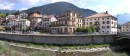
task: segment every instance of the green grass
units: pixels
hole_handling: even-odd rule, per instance
[[[60,50],[67,49],[76,49],[89,48],[94,48],[107,47],[110,45],[108,44],[95,44],[81,45],[53,45],[41,44],[27,43],[13,42],[10,43],[14,43],[18,45],[24,45],[38,47],[36,48],[40,47],[49,48],[47,47],[51,48],[55,48],[56,47],[60,48]],[[1,55],[6,54],[6,56],[19,56],[15,50],[11,49],[6,45],[3,43],[6,43],[6,41],[0,41],[0,56],[3,56]],[[28,51],[27,56],[48,56],[51,54],[49,52],[39,51],[35,51],[31,52],[29,52]],[[125,53],[122,53],[118,52],[120,53],[116,53],[114,52],[111,51],[104,53],[99,56],[129,56]],[[81,53],[81,55],[82,55],[82,54]]]
[[[8,46],[5,44],[4,45],[5,42],[4,41],[0,41],[0,56],[23,56],[23,55],[12,49]],[[47,52],[40,51],[36,51],[34,52],[30,52],[25,55],[29,56],[49,56],[49,53]]]
[[[3,43],[5,42],[0,41],[0,56],[4,55],[9,56],[16,56],[16,55],[15,51],[11,49],[7,46]]]
[[[48,52],[38,51],[34,51],[36,52],[31,52],[27,53],[27,56],[49,56],[49,53]]]
[[[30,47],[35,47],[39,48],[37,47],[44,48],[59,48],[60,50],[69,49],[79,49],[92,48],[96,48],[109,47],[109,44],[91,44],[77,45],[64,45],[50,44],[42,44],[30,43],[16,42],[12,42],[12,41],[9,43],[15,43],[17,45],[25,45],[29,47],[32,46]]]
[[[117,53],[110,51],[108,52],[107,52],[101,55],[102,56],[129,56],[125,53]]]

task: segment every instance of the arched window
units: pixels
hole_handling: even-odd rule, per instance
[[[97,20],[94,25],[100,25],[100,24]]]

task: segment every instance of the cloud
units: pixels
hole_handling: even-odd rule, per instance
[[[6,0],[5,2],[18,4],[22,4],[27,6],[28,5],[34,5],[42,1],[42,2],[46,0]]]
[[[86,1],[86,2],[81,1],[81,3],[80,3],[82,8],[86,8],[99,12],[103,12],[107,10],[107,12],[108,10],[110,14],[114,15],[126,13],[130,13],[130,6],[129,8],[130,2],[129,4],[130,0],[113,0],[115,1],[111,0],[101,0],[101,2],[96,0],[87,1],[87,0]]]
[[[13,8],[14,4],[7,4],[9,5],[3,4],[1,2],[0,7],[0,9],[7,9],[11,10]]]
[[[123,13],[126,12],[130,13],[130,6],[129,8],[130,2],[129,4],[130,0],[113,0],[115,1],[111,0],[99,0],[101,1],[97,0],[3,0],[5,1],[0,0],[1,4],[0,2],[0,8],[1,6],[0,10],[1,8],[4,9],[14,9],[12,8],[16,9],[20,9],[21,11],[21,9],[30,8],[36,6],[40,6],[48,3],[52,3],[61,1],[65,1],[71,3],[72,3],[77,6],[81,8],[89,9],[99,12],[103,12],[107,10],[112,14],[115,15],[119,13]]]
[[[27,10],[29,8],[21,8],[20,11],[23,10]]]
[[[71,0],[51,0],[51,3],[62,1],[70,2],[69,1]]]

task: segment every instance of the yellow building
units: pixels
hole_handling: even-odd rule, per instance
[[[57,19],[57,21],[51,23],[51,28],[50,26],[51,33],[55,33],[66,34],[71,34],[76,32],[76,28],[78,27],[82,27],[82,21],[81,14],[71,11],[66,11],[65,13],[61,15],[56,17]]]

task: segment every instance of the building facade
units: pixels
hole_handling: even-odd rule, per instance
[[[26,19],[14,19],[10,21],[9,20],[8,27],[13,28],[15,29],[13,30],[22,30],[22,28],[26,28],[30,27],[30,21]]]
[[[117,18],[116,18],[113,16],[109,14],[108,14],[107,10],[106,12],[99,13],[89,16],[84,19],[84,27],[88,27],[92,25],[95,26],[96,32],[103,34],[116,34],[117,32]]]
[[[16,18],[15,15],[8,15],[7,17],[6,15],[6,20],[15,19]]]
[[[121,32],[130,32],[130,22],[126,22],[128,23],[124,23],[122,26],[121,24]]]
[[[39,25],[40,28],[42,28],[42,30],[49,32],[50,32],[50,28],[51,22],[57,21],[56,17],[54,16],[56,15],[43,15],[42,21]]]
[[[29,14],[29,19],[31,23],[30,27],[31,27],[32,30],[38,29],[38,27],[37,27],[40,22],[41,24],[42,18],[42,14],[39,12],[34,12]]]
[[[24,12],[23,12],[19,14],[20,18],[24,19],[28,17],[28,14]]]
[[[82,27],[82,19],[80,14],[72,11],[66,11],[65,13],[61,15],[56,17],[57,19],[57,21],[52,22],[51,25],[50,29],[51,33],[55,33],[64,34],[71,34],[76,32],[77,27]]]

